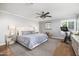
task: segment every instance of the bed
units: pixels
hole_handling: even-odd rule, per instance
[[[45,42],[48,40],[48,36],[46,34],[42,33],[35,33],[31,31],[25,31],[21,33],[23,34],[22,35],[18,35],[17,38],[17,42],[30,49],[32,49]]]

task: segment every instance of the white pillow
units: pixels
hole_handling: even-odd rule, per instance
[[[32,31],[18,31],[17,35],[22,36],[20,35],[25,35],[34,34],[36,32]]]
[[[34,31],[22,31],[22,35],[25,35],[34,34]]]

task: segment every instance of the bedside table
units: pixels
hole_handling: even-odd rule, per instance
[[[5,37],[6,46],[8,46],[15,43],[16,39],[16,35],[12,35],[6,34]]]

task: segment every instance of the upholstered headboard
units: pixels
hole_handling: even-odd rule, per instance
[[[26,31],[35,32],[35,28],[33,27],[17,27],[17,32],[20,36],[21,32]]]
[[[34,27],[17,27],[17,30],[20,31],[35,31]]]

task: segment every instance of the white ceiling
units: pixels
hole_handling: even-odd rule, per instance
[[[34,13],[40,13],[42,11],[47,11],[45,12],[49,11],[50,13],[51,16],[52,14],[52,18],[46,18],[49,19],[54,19],[63,18],[72,17],[78,14],[79,14],[79,4],[77,3],[0,3],[0,11],[3,12],[10,14],[12,14],[18,16],[23,17],[27,19],[38,21],[39,21],[39,18],[36,18],[37,15]]]

